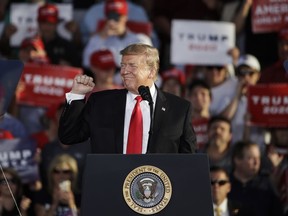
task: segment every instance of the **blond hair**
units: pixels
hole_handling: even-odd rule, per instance
[[[54,157],[49,166],[48,173],[47,172],[48,182],[48,191],[52,193],[54,185],[53,180],[53,173],[54,169],[55,169],[64,165],[64,164],[68,166],[70,168],[71,172],[71,185],[73,192],[77,191],[77,184],[78,168],[77,161],[71,156],[67,154],[61,154]]]
[[[159,62],[160,64],[159,54],[158,50],[156,48],[146,44],[140,43],[137,43],[129,45],[127,47],[120,51],[120,54],[124,56],[125,55],[144,55],[146,58],[146,64],[149,68],[150,70],[155,71],[155,79],[157,78],[157,74],[159,70]]]

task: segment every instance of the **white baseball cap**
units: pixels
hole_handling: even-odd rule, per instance
[[[248,54],[240,56],[239,61],[238,59],[237,67],[241,66],[245,66],[244,65],[249,67],[255,70],[260,72],[261,68],[260,64],[258,60],[255,56]]]

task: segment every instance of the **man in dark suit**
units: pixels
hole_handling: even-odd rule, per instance
[[[250,215],[248,214],[244,214],[244,212],[240,210],[240,205],[228,199],[228,195],[231,189],[231,184],[229,179],[229,175],[225,169],[221,167],[217,166],[210,167],[211,188],[213,203],[214,212],[214,216],[221,216],[226,215],[230,216],[243,215]]]
[[[159,66],[159,55],[157,49],[148,45],[142,44],[131,44],[120,52],[122,56],[121,67],[121,75],[125,89],[103,91],[91,94],[86,104],[84,99],[85,95],[93,89],[94,85],[92,78],[84,75],[79,75],[75,77],[71,92],[66,94],[67,105],[62,114],[59,127],[59,137],[62,143],[67,144],[79,143],[90,138],[91,144],[92,152],[97,153],[113,153],[126,154],[130,137],[129,128],[132,112],[136,103],[135,99],[139,94],[138,90],[139,86],[148,86],[148,92],[151,96],[152,102],[142,100],[140,104],[143,120],[143,129],[141,132],[141,147],[140,154],[151,153],[195,153],[196,137],[192,128],[191,119],[190,102],[173,95],[163,92],[157,88],[154,83],[157,77]],[[151,109],[154,112],[151,119]]]
[[[252,141],[246,140],[248,141],[239,141],[234,144],[232,155],[233,171],[230,177],[231,186],[232,188],[230,192],[228,197],[240,203],[244,207],[251,210],[251,215],[256,216],[283,216],[283,207],[272,183],[270,173],[263,172],[261,168],[261,153],[260,149],[259,144]]]

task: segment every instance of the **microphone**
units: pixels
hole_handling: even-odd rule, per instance
[[[148,86],[144,86],[142,85],[138,87],[138,91],[141,96],[143,100],[147,100],[149,104],[150,108],[150,119],[151,119],[150,123],[149,134],[147,146],[147,154],[148,152],[151,141],[151,137],[153,133],[153,102],[149,87]]]
[[[153,102],[149,87],[147,85],[146,87],[142,85],[138,87],[138,91],[141,96],[143,100],[147,100],[149,103],[149,105],[153,104]]]

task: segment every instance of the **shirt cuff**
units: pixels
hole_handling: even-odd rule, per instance
[[[72,93],[71,92],[67,92],[69,93],[66,93],[66,99],[69,105],[73,100],[83,100],[85,97],[85,95]]]

